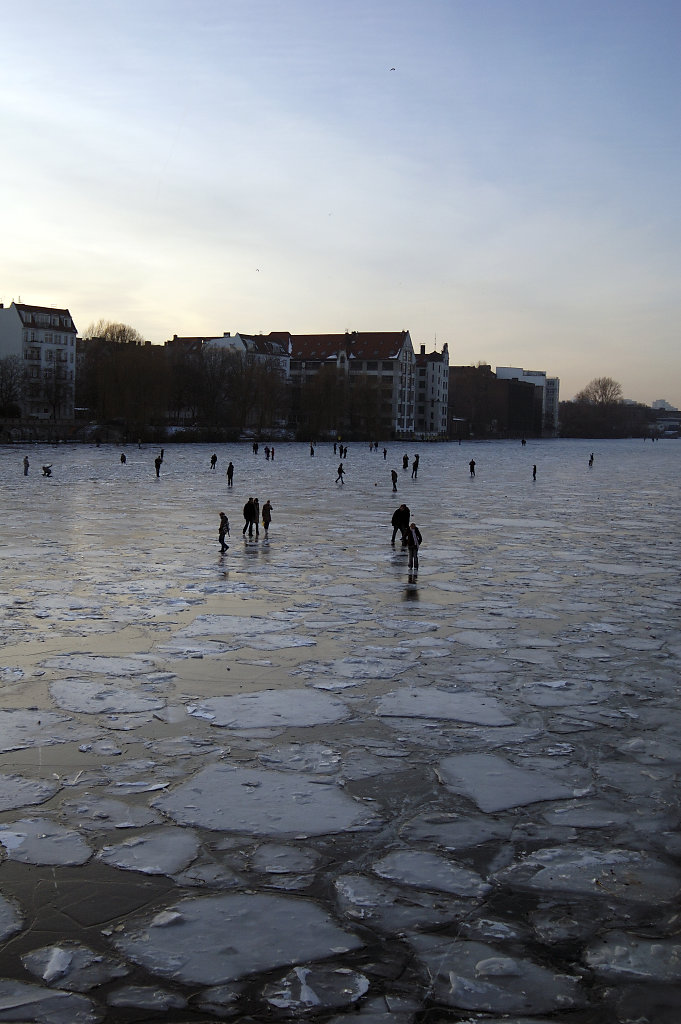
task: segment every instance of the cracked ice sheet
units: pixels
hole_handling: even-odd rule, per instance
[[[394,718],[423,718],[450,721],[458,721],[494,727],[514,725],[514,721],[505,714],[496,698],[477,694],[473,692],[441,689],[433,687],[406,687],[385,695],[378,700],[376,713],[379,717]]]
[[[165,699],[144,694],[136,690],[115,685],[106,686],[98,682],[78,679],[62,679],[50,683],[50,692],[56,704],[64,710],[92,714],[130,713],[151,712],[165,707]]]
[[[197,858],[200,848],[200,843],[196,834],[189,830],[166,827],[144,835],[137,835],[117,845],[103,847],[98,856],[102,862],[119,869],[150,874],[174,875],[189,866]]]
[[[243,695],[208,698],[197,705],[187,706],[187,713],[194,717],[207,719],[212,725],[239,730],[250,730],[277,727],[283,728],[295,726],[303,727],[334,723],[346,719],[349,714],[347,705],[336,698],[314,690],[266,690]]]
[[[624,981],[656,981],[677,985],[681,984],[681,944],[678,940],[678,936],[674,939],[650,939],[637,935],[614,931],[608,933],[588,947],[584,957],[587,966],[599,977],[613,983]]]
[[[457,864],[442,856],[422,850],[403,850],[390,853],[373,864],[372,869],[380,877],[391,882],[419,889],[438,891],[463,897],[478,898],[488,893],[491,887],[474,871]]]
[[[0,811],[5,811],[31,805],[41,804],[50,799],[60,788],[60,784],[54,781],[29,779],[17,774],[10,775],[0,775]]]
[[[76,831],[62,827],[47,819],[23,819],[7,824],[0,825],[0,842],[6,849],[8,859],[23,863],[39,865],[81,865],[87,862],[92,855],[92,850]]]
[[[248,975],[285,966],[326,959],[334,955],[361,948],[362,944],[357,936],[338,927],[326,912],[311,901],[276,895],[249,894],[243,895],[230,894],[222,896],[186,899],[170,906],[165,911],[129,921],[113,943],[122,954],[159,975],[179,982],[215,985],[237,980]]]
[[[101,1019],[101,1013],[90,999],[82,995],[6,979],[0,979],[0,1021],[29,1022],[33,1024],[97,1024]]]
[[[77,942],[67,941],[58,945],[54,945],[35,950],[21,957],[24,966],[36,977],[40,978],[47,984],[69,991],[84,992],[114,979],[126,976],[130,969],[117,960],[102,955]]]
[[[412,935],[409,941],[417,957],[430,973],[432,980],[431,994],[434,999],[446,1006],[492,1013],[537,1013],[563,1011],[583,1007],[587,1001],[579,978],[558,974],[527,959],[508,956],[493,947],[474,941],[462,941],[440,936]]]
[[[476,802],[480,810],[490,813],[544,801],[570,799],[577,795],[572,787],[567,785],[558,777],[542,771],[517,767],[503,758],[493,754],[462,754],[443,759],[439,765],[438,772],[445,786],[454,792],[468,797]]]
[[[629,850],[599,850],[580,847],[564,848],[557,847],[539,850],[496,874],[495,880],[516,890],[528,892],[567,893],[571,895],[596,895],[606,899],[614,898],[652,905],[670,902],[677,898],[681,887],[681,872],[673,867],[648,854]]]
[[[220,764],[207,767],[165,796],[155,802],[155,806],[181,824],[255,835],[321,835],[376,826],[377,820],[372,811],[350,797],[327,777],[296,772],[241,768]]]
[[[83,727],[65,715],[54,712],[17,709],[0,709],[0,751],[8,751],[71,742],[80,742],[84,737]]]
[[[141,655],[133,655],[126,657],[110,657],[95,655],[71,654],[58,656],[45,660],[44,665],[49,668],[72,671],[82,674],[89,672],[114,676],[132,676],[154,672],[157,666],[155,661]]]

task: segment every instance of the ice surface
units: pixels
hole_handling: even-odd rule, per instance
[[[561,893],[596,895],[619,898],[627,901],[667,903],[676,898],[681,888],[681,871],[645,853],[625,849],[609,850],[570,847],[566,848],[546,848],[528,856],[497,874],[497,881],[507,883],[514,889]]]
[[[100,852],[99,857],[105,864],[125,870],[138,871],[148,874],[174,874],[187,867],[196,857],[199,851],[199,841],[191,831],[168,828],[161,828],[152,833],[138,835],[114,846],[104,846]]]
[[[388,717],[411,717],[468,722],[494,727],[514,724],[513,720],[504,714],[496,698],[470,692],[421,687],[408,687],[386,695],[378,701],[377,715]]]
[[[0,1021],[29,1022],[36,1024],[97,1024],[101,1019],[101,1013],[95,1004],[87,997],[59,990],[7,979],[0,979]]]
[[[373,864],[373,870],[382,878],[420,889],[433,890],[468,897],[479,897],[488,892],[490,888],[477,873],[454,863],[441,856],[425,851],[404,850],[392,852]]]
[[[64,710],[92,714],[130,713],[149,712],[162,708],[165,702],[157,697],[147,696],[136,691],[127,690],[119,686],[105,687],[88,680],[67,679],[54,681],[49,687],[55,703]]]
[[[0,825],[0,843],[6,848],[8,859],[28,864],[43,865],[80,865],[86,863],[92,855],[92,848],[74,831],[63,827],[43,818],[17,820],[10,825],[4,824]]]
[[[0,942],[21,930],[24,918],[18,906],[11,900],[0,894]]]
[[[237,980],[243,976],[288,965],[324,959],[361,947],[362,943],[356,936],[339,928],[323,910],[310,901],[289,897],[257,894],[208,897],[183,900],[168,909],[178,917],[169,921],[146,917],[139,923],[131,922],[115,940],[115,945],[121,953],[164,977],[189,983],[217,984]],[[293,920],[297,923],[295,929],[290,928]]]
[[[263,769],[241,768],[221,764],[207,767],[171,793],[154,804],[180,824],[258,835],[320,835],[364,827],[375,823],[375,815],[322,776]]]
[[[319,1011],[348,1008],[358,1001],[369,990],[369,981],[363,974],[344,968],[314,967],[296,967],[279,981],[268,984],[262,993],[267,1003],[276,1009],[303,1013],[309,1010]]]
[[[596,975],[611,982],[626,981],[657,981],[676,984],[681,983],[681,943],[677,939],[651,939],[636,935],[619,932],[610,932],[587,949],[585,957],[586,963]]]
[[[338,699],[316,691],[309,692],[302,690],[268,690],[240,696],[214,697],[188,708],[188,713],[197,717],[204,717],[214,725],[238,729],[246,729],[331,724],[348,716],[347,706]]]
[[[0,775],[0,812],[31,805],[41,804],[51,799],[61,786],[54,780],[34,780],[18,775]]]
[[[568,1017],[677,1024],[681,982],[678,977],[679,735],[681,506],[678,500],[681,451],[678,441],[529,441],[525,449],[517,441],[420,445],[420,478],[400,477],[399,489],[425,536],[418,576],[409,576],[405,551],[390,546],[393,496],[388,468],[403,455],[403,444],[388,443],[389,460],[351,443],[345,487],[336,488],[332,445],[278,444],[274,463],[236,443],[217,446],[219,465],[235,461],[235,488],[208,469],[212,446],[168,444],[160,480],[152,467],[158,449],[129,445],[123,474],[117,447],[31,445],[31,466],[53,462],[51,480],[22,472],[23,444],[0,445],[0,482],[3,488],[0,751],[6,756],[0,783],[4,864],[0,932],[7,940],[1,1019],[61,1021],[197,1016],[251,1020],[281,1015],[337,1024],[349,1016],[364,1024],[404,1024],[444,1014],[516,1024]],[[267,492],[276,509],[269,539],[243,541],[237,530],[246,497]],[[65,992],[110,961],[131,973],[76,994]],[[215,523],[224,508],[237,532],[225,556],[217,551]],[[241,918],[224,899],[242,899],[252,938],[240,943]],[[40,955],[33,987],[20,957]],[[472,455],[481,469],[473,486],[466,465]],[[300,1002],[304,986],[327,1003]],[[95,958],[79,980],[78,958]]]
[[[470,900],[456,899],[445,893],[399,887],[361,874],[345,874],[336,878],[335,885],[338,908],[350,921],[360,921],[389,935],[399,935],[412,930],[440,927],[459,922],[472,911]]]
[[[417,956],[431,975],[433,997],[447,1006],[490,1013],[526,1013],[564,1011],[581,1007],[586,1004],[586,996],[582,990],[579,978],[555,973],[527,959],[508,956],[493,947],[477,942],[460,941],[441,936],[413,935],[410,940]]]
[[[461,754],[452,756],[441,761],[438,770],[444,784],[453,791],[468,796],[475,801],[482,811],[493,812],[542,801],[568,799],[575,795],[574,790],[548,773],[517,767],[505,759],[493,754]]]
[[[59,945],[55,945],[36,950],[23,956],[22,961],[29,971],[48,985],[69,991],[85,992],[114,979],[123,977],[129,973],[129,968],[114,958],[97,953],[86,947],[74,942],[66,942]]]

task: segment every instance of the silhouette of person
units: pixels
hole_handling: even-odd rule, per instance
[[[223,552],[227,550],[229,546],[225,541],[225,536],[230,534],[229,521],[227,515],[223,512],[220,513],[219,534],[219,540],[221,547],[221,551]]]
[[[406,452],[403,456],[403,468],[405,471],[408,467],[409,462],[409,458]]]
[[[383,454],[384,462],[387,458],[387,448],[384,447],[383,450]]]
[[[156,476],[160,478],[160,470],[163,460],[160,455],[155,458],[155,466]]]
[[[262,507],[262,520],[264,529],[265,537],[268,537],[268,531],[271,520],[272,506],[269,498]]]
[[[392,488],[393,492],[397,492],[397,483],[398,475],[394,468],[391,472],[392,484]]]
[[[120,458],[120,460],[121,464],[125,464],[127,460],[126,461],[126,457],[125,453],[121,453]]]
[[[344,482],[343,478],[344,474],[344,468],[342,462],[340,462],[338,468],[338,474],[335,482],[340,481],[342,485]]]
[[[210,460],[210,464],[211,470],[215,470],[218,459],[217,458],[217,454],[213,453]]]
[[[469,463],[470,475],[471,477],[475,477],[475,467],[476,465],[475,460],[471,459]]]
[[[590,466],[588,467],[592,467],[594,463],[594,454],[593,451],[590,455],[589,461],[588,465]]]
[[[418,570],[419,566],[418,551],[419,547],[422,542],[422,536],[415,522],[411,522],[408,527],[406,533],[406,544],[408,548],[409,559],[408,562],[408,568]]]
[[[411,473],[412,478],[417,478],[419,462],[420,457],[417,453],[413,458],[412,463],[412,475]]]
[[[537,469],[536,465],[533,465],[533,480],[536,480]]]
[[[226,473],[227,481],[228,486],[231,487],[233,483],[233,479],[234,467],[232,462],[230,461],[228,465]]]
[[[393,527],[393,531],[390,545],[394,545],[396,535],[398,531],[401,533],[403,546],[406,544],[405,534],[409,527],[410,515],[410,508],[403,502],[394,512],[391,519],[391,523]]]
[[[28,456],[24,456],[23,463],[23,468],[24,476],[28,476],[29,467],[30,463],[29,462]]]
[[[243,508],[244,526],[242,532],[245,536],[247,528],[249,532],[249,537],[252,537],[253,525],[253,519],[255,512],[255,508],[253,498],[249,497]]]
[[[42,470],[43,476],[48,477],[52,476],[51,475],[51,464],[47,464],[49,465],[44,465],[42,466]]]

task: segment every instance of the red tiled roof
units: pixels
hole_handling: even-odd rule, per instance
[[[336,334],[291,335],[291,358],[295,360],[320,361],[336,357],[339,352],[344,351],[350,358],[369,359],[392,359],[398,356],[408,337],[408,330],[397,332],[359,332]]]
[[[15,308],[21,311],[46,313],[54,315],[67,316],[71,317],[68,309],[57,308],[53,307],[46,307],[28,304],[19,303],[15,303]]]

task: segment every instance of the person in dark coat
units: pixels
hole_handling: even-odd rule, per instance
[[[223,512],[220,513],[219,534],[219,541],[221,545],[221,551],[224,552],[228,549],[229,545],[225,541],[225,536],[230,533],[228,516]]]
[[[226,473],[227,480],[227,484],[230,488],[233,483],[233,479],[234,467],[232,462],[230,461],[228,465]]]
[[[398,531],[401,533],[403,547],[406,543],[405,535],[409,526],[410,516],[410,509],[403,502],[394,512],[391,521],[393,528],[393,532],[390,544],[394,545],[396,535]]]
[[[265,537],[268,537],[268,531],[272,516],[272,506],[269,498],[262,507],[262,520],[264,529]]]
[[[253,498],[249,497],[243,508],[244,526],[242,532],[244,536],[248,528],[250,538],[252,537],[253,529],[253,521],[255,513],[255,508]]]
[[[408,568],[418,570],[419,565],[418,552],[419,547],[422,542],[422,536],[416,524],[413,521],[408,527],[406,534],[406,542],[409,554]]]

